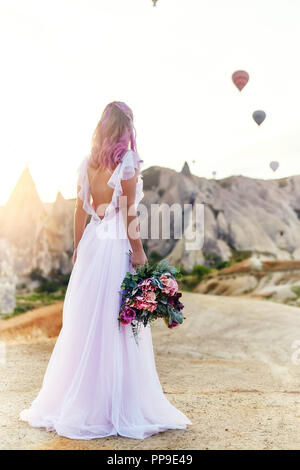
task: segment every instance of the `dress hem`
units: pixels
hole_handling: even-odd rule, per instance
[[[35,428],[39,428],[44,429],[48,432],[54,432],[59,436],[64,437],[75,440],[88,440],[104,438],[112,436],[120,436],[133,439],[139,440],[143,440],[153,435],[170,430],[182,429],[182,430],[187,428],[187,425],[191,425],[191,422],[186,422],[186,424],[179,425],[158,424],[148,425],[149,431],[142,436],[135,436],[130,433],[126,433],[126,431],[117,430],[115,426],[112,423],[113,430],[107,433],[103,434],[97,434],[90,436],[79,436],[66,432],[59,431],[56,424],[50,421],[32,423],[29,417],[27,419],[25,416],[26,409],[24,411],[20,413],[19,418],[21,421],[26,422],[31,426]]]

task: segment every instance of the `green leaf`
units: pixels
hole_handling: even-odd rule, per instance
[[[171,320],[181,324],[183,321],[183,317],[180,311],[175,310],[171,305],[168,305],[168,315],[169,313]]]
[[[183,322],[183,317],[181,313],[181,312],[174,310],[173,311],[172,316],[173,320],[180,324]]]

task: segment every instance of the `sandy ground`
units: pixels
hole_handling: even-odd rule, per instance
[[[169,431],[153,436],[143,441],[117,437],[84,441],[69,440],[43,430],[30,428],[27,423],[18,421],[18,412],[28,406],[39,390],[47,363],[55,341],[53,337],[59,324],[61,304],[45,308],[2,323],[0,338],[6,345],[6,360],[0,358],[0,449],[228,449],[300,449],[300,361],[297,365],[298,350],[292,347],[294,341],[299,340],[300,351],[300,309],[265,301],[242,298],[207,296],[188,293],[184,297],[186,319],[184,325],[170,332],[160,321],[152,329],[158,371],[164,391],[171,402],[188,415],[193,424],[187,430]]]

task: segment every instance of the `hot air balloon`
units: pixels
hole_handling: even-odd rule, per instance
[[[277,161],[271,161],[269,167],[270,165],[270,167],[274,172],[278,169],[279,165],[279,162]]]
[[[264,121],[266,117],[266,113],[265,112],[261,110],[256,110],[258,111],[254,111],[252,115],[253,118],[258,125],[261,125],[263,121]]]
[[[215,171],[212,172],[213,178],[217,177],[216,176],[217,172]]]
[[[153,2],[153,6],[155,7],[158,0],[152,0]]]
[[[249,79],[249,76],[247,72],[245,71],[239,70],[235,72],[234,72],[232,76],[232,80],[233,82],[240,91],[244,88],[247,83]]]

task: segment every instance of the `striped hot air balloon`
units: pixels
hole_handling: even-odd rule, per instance
[[[247,83],[249,79],[249,74],[245,71],[241,70],[237,70],[239,71],[234,72],[232,76],[232,80],[233,82],[240,91],[244,88]]]

